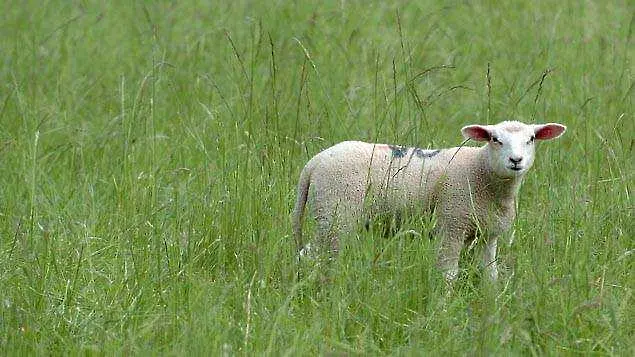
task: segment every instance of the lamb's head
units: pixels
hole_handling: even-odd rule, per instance
[[[534,160],[536,140],[545,140],[557,138],[565,132],[566,126],[557,123],[539,124],[526,124],[515,121],[505,121],[495,125],[469,125],[461,129],[464,137],[479,141],[488,141],[487,148],[490,167],[497,176],[510,178],[522,176],[532,165]]]

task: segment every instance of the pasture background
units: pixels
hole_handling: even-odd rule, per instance
[[[130,2],[50,1],[4,2],[0,7],[0,339],[1,354],[120,354],[213,355],[400,354],[549,354],[595,352],[601,355],[634,355],[633,159],[634,5],[628,1],[449,2],[287,1],[237,1]],[[434,243],[416,236],[428,230],[426,222],[411,222],[392,238],[362,232],[348,240],[336,261],[305,266],[298,280],[289,217],[295,198],[295,182],[304,163],[318,151],[345,138],[427,147],[456,146],[462,141],[459,128],[470,123],[491,123],[510,118],[532,122],[560,121],[570,128],[562,139],[541,145],[535,166],[524,182],[512,244],[500,244],[501,281],[496,287],[481,284],[475,264],[467,263],[454,291],[447,295],[434,266]]]

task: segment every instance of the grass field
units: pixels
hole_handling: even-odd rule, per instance
[[[634,164],[635,5],[629,1],[575,1],[497,2],[241,1],[202,2],[52,1],[4,2],[0,14],[0,355],[136,354],[187,355],[576,355],[635,355]],[[474,123],[492,123],[511,118],[529,122],[561,122],[569,127],[563,138],[540,146],[535,165],[524,182],[512,238],[500,245],[501,279],[497,285],[481,284],[476,263],[464,260],[461,277],[450,293],[434,265],[436,243],[409,233],[429,230],[426,219],[409,222],[393,238],[362,232],[348,239],[336,261],[296,266],[290,220],[298,174],[309,157],[340,140],[355,139],[427,147],[455,146],[461,143],[460,127]]]

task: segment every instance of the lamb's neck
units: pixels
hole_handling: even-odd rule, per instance
[[[490,183],[489,187],[493,196],[501,200],[515,200],[515,198],[518,194],[520,187],[522,183],[523,176],[512,178],[503,178],[499,177],[492,173],[489,179]]]
[[[486,186],[490,196],[502,201],[509,200],[514,201],[520,189],[524,175],[520,175],[516,177],[500,177],[492,170],[489,164],[488,151],[485,145],[481,150],[480,156],[481,164],[482,166],[487,168],[484,172],[484,180],[489,183]]]

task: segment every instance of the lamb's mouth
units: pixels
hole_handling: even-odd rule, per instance
[[[513,166],[508,168],[514,171],[519,171],[523,170],[523,168],[519,166]]]

